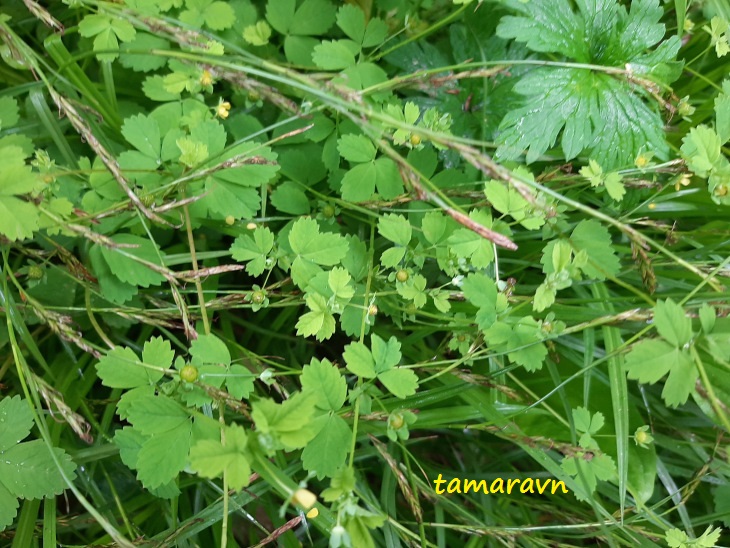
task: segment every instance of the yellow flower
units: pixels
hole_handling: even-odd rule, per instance
[[[292,496],[292,501],[301,507],[305,510],[309,510],[311,508],[316,504],[317,500],[317,496],[312,492],[307,489],[299,488]]]
[[[200,84],[205,87],[212,85],[213,81],[211,73],[207,70],[203,70],[199,80]]]
[[[220,119],[225,119],[229,116],[229,112],[231,108],[231,104],[226,101],[221,101],[216,108],[216,114]]]
[[[691,175],[689,174],[684,174],[682,175],[676,179],[675,184],[674,186],[676,191],[679,191],[681,187],[685,187],[689,185],[691,181]]]

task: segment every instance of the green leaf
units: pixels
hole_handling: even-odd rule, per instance
[[[33,192],[41,187],[41,180],[24,162],[25,155],[20,147],[14,145],[0,147],[0,191],[0,234],[5,236],[12,241],[30,238],[39,227],[39,216],[37,208],[32,204],[15,196]]]
[[[425,290],[427,283],[426,278],[420,274],[417,274],[409,277],[409,278],[405,283],[399,282],[396,283],[396,290],[400,296],[413,302],[416,308],[421,308],[427,303],[427,294]]]
[[[343,358],[346,364],[346,368],[354,374],[360,377],[370,379],[376,377],[375,361],[371,352],[363,343],[355,342],[347,345],[344,350],[343,354]]]
[[[263,46],[268,44],[272,31],[270,26],[263,20],[255,23],[244,28],[243,35],[244,40],[250,44],[256,46]]]
[[[13,97],[5,96],[0,97],[0,129],[6,129],[15,126],[19,120],[19,110],[17,102]]]
[[[309,393],[298,392],[280,404],[268,399],[263,399],[253,402],[251,414],[261,441],[261,435],[268,437],[264,441],[266,448],[271,450],[282,449],[289,451],[303,447],[309,443],[316,433],[312,425],[312,418],[315,412],[315,398]]]
[[[66,482],[59,473],[51,453],[43,440],[33,440],[27,442],[19,443],[0,453],[0,483],[13,497],[28,499],[38,499],[61,494],[66,487]],[[66,475],[73,478],[75,466],[70,456],[61,449],[55,447],[51,449]]]
[[[180,20],[192,26],[201,26],[204,24],[213,30],[224,30],[233,26],[235,19],[235,13],[233,9],[227,2],[207,0],[186,0],[186,7],[189,8],[180,13]]]
[[[677,347],[682,347],[690,341],[693,336],[691,320],[686,316],[683,308],[671,299],[663,301],[658,301],[654,309],[654,322],[660,335],[668,342]]]
[[[271,196],[271,203],[280,211],[294,215],[305,215],[310,213],[310,204],[309,200],[299,184],[291,181],[287,181],[277,186]]]
[[[687,351],[674,347],[661,340],[645,340],[636,344],[626,357],[626,366],[628,370],[628,378],[644,383],[653,384],[669,373],[662,395],[667,405],[675,407],[686,402],[693,389],[699,374]]]
[[[379,374],[389,370],[396,366],[400,361],[402,357],[400,350],[401,345],[393,335],[387,342],[377,335],[371,335],[371,348],[373,357],[375,364],[375,371]]]
[[[378,221],[378,232],[388,240],[401,246],[407,246],[410,242],[412,235],[412,229],[410,224],[406,218],[401,215],[393,214],[388,214],[380,217]]]
[[[141,361],[132,349],[124,347],[116,347],[103,356],[95,368],[104,385],[113,388],[133,388],[141,386],[156,384],[164,375],[162,371],[146,367],[146,365],[153,365],[166,368],[170,366],[173,357],[165,364],[159,365],[153,362]],[[165,358],[163,350],[150,347],[146,354],[159,360]],[[162,339],[152,339],[157,340],[164,346],[165,343],[170,351],[168,342],[162,343]],[[150,343],[145,344],[146,351]]]
[[[166,396],[145,394],[134,399],[128,411],[129,422],[142,434],[148,436],[156,436],[163,433],[173,431],[190,422],[190,417],[187,410],[174,400]]]
[[[684,137],[681,149],[682,154],[690,170],[700,177],[707,177],[711,171],[720,166],[723,158],[721,151],[723,142],[714,130],[705,125],[701,125],[690,129],[689,134]]]
[[[15,445],[25,438],[29,435],[34,423],[32,413],[28,406],[27,402],[17,395],[12,397],[4,397],[0,402],[0,453]]]
[[[351,276],[345,268],[335,267],[328,273],[328,284],[336,301],[343,307],[355,294],[355,290],[350,283],[351,281]]]
[[[337,26],[351,39],[358,44],[362,44],[366,29],[365,14],[361,9],[353,5],[347,4],[340,7],[336,15]]]
[[[160,487],[172,481],[187,467],[190,448],[192,425],[191,421],[186,421],[169,430],[155,434],[146,440],[139,451],[137,463],[138,478],[147,489],[152,489]]]
[[[200,440],[190,449],[190,465],[201,477],[212,478],[222,477],[225,473],[230,488],[237,492],[248,485],[251,472],[249,461],[246,455],[248,440],[245,430],[239,426],[234,424],[224,427],[225,445],[219,440]]]
[[[357,44],[349,40],[338,40],[324,41],[316,46],[313,51],[312,58],[314,63],[320,68],[327,70],[340,70],[345,69],[356,64],[355,56],[359,53],[359,48]]]
[[[375,159],[376,154],[376,150],[371,140],[362,135],[348,134],[342,136],[338,141],[338,150],[341,156],[347,160],[354,163],[360,163],[369,162]]]
[[[273,232],[269,228],[262,226],[257,226],[253,233],[253,237],[247,234],[242,235],[236,238],[230,249],[233,258],[238,261],[247,262],[246,271],[253,276],[258,276],[262,274],[267,267],[267,259],[273,248],[275,239]]]
[[[162,283],[166,279],[163,275],[133,258],[137,258],[152,264],[159,265],[161,261],[156,247],[150,240],[131,234],[122,233],[115,235],[110,238],[114,243],[132,247],[120,247],[112,249],[99,245],[101,253],[111,272],[121,281],[128,284],[145,287]]]
[[[468,228],[459,228],[450,235],[447,240],[448,245],[455,255],[460,258],[469,259],[474,267],[478,269],[483,269],[493,262],[494,258],[494,244]],[[479,210],[474,210],[469,214],[470,219],[483,226],[492,229],[493,225],[492,219],[490,214]]]
[[[349,451],[349,445],[352,438],[352,432],[346,421],[337,415],[330,415],[321,418],[322,424],[317,435],[309,442],[302,453],[302,465],[305,470],[316,473],[318,478],[327,477],[332,477],[344,463]]]
[[[395,198],[403,192],[403,185],[397,167],[393,161],[388,158],[379,158],[372,162],[368,162],[357,165],[348,171],[342,179],[342,197],[346,200],[356,202],[371,200],[376,189],[381,197],[387,200]]]
[[[415,394],[418,386],[418,377],[412,370],[403,368],[396,368],[378,374],[378,378],[389,391],[397,397],[404,398]]]
[[[302,315],[299,319],[296,325],[297,331],[297,335],[308,337],[313,335],[320,341],[330,338],[334,333],[336,329],[336,325],[334,317],[324,297],[317,293],[306,296],[306,303],[310,311]]]
[[[225,343],[219,338],[212,334],[204,335],[198,335],[198,338],[191,343],[190,349],[190,353],[192,357],[191,363],[200,365],[211,364],[219,365],[227,367],[231,364],[231,355]]]
[[[143,32],[138,32],[133,41],[124,43],[120,46],[120,62],[124,67],[139,72],[149,72],[163,67],[167,64],[167,60],[163,55],[148,54],[142,53],[157,50],[166,50],[170,48],[170,42],[164,38],[151,34]]]
[[[611,238],[607,229],[595,220],[591,219],[581,221],[572,232],[570,240],[577,251],[585,251],[588,256],[588,264],[581,267],[587,277],[597,280],[604,280],[608,277],[615,277],[620,269],[620,263],[611,244]]]
[[[160,155],[161,141],[159,125],[153,117],[140,114],[126,119],[122,128],[122,133],[126,140],[144,155],[160,162]]]
[[[337,264],[347,253],[349,247],[347,241],[341,235],[329,233],[320,233],[318,222],[310,218],[300,218],[293,225],[288,238],[292,249],[297,256],[297,260],[305,260],[316,264],[329,266]]]
[[[498,141],[497,158],[514,159],[527,149],[527,163],[533,162],[554,145],[561,132],[564,157],[569,160],[589,149],[591,157],[600,158],[604,168],[613,169],[627,165],[647,146],[662,158],[668,151],[663,132],[663,123],[655,108],[649,106],[634,88],[610,75],[579,68],[555,67],[541,67],[526,73],[513,89],[524,97],[523,106],[509,112],[502,121]],[[611,67],[629,65],[638,74],[656,73],[667,74],[667,81],[677,77],[676,71],[669,69],[681,44],[676,36],[664,42],[654,52],[645,53],[647,49],[660,42],[665,32],[664,25],[659,22],[664,13],[657,0],[635,0],[629,12],[614,0],[578,3],[579,11],[575,13],[567,0],[557,0],[551,4],[510,0],[507,5],[519,15],[503,17],[497,29],[498,36],[524,42],[533,52],[556,53],[576,62]]]
[[[335,21],[335,9],[327,0],[304,0],[295,12],[296,0],[268,0],[265,16],[273,28],[282,34],[291,34],[307,36],[320,35],[325,33]]]
[[[306,366],[302,369],[301,379],[302,391],[312,393],[315,397],[315,406],[320,409],[326,411],[338,411],[344,404],[347,394],[347,382],[336,366],[326,359],[320,360],[313,358],[310,364]]]

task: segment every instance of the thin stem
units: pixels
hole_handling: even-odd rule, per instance
[[[195,273],[199,270],[196,254],[193,234],[188,206],[186,204],[183,208],[188,241],[191,258],[191,262]],[[204,328],[204,332],[207,336],[211,333],[210,328],[202,285],[200,278],[201,277],[195,276],[195,283],[198,299],[199,306]]]

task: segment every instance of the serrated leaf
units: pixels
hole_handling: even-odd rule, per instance
[[[326,359],[320,360],[313,358],[310,364],[306,366],[302,369],[301,380],[302,391],[314,394],[316,407],[322,410],[329,411],[338,411],[344,404],[347,394],[347,382],[336,366]]]
[[[690,132],[683,139],[683,144],[681,148],[681,152],[690,170],[700,177],[707,177],[712,170],[719,166],[722,158],[721,149],[723,142],[714,130],[705,125],[701,125],[690,129]]]
[[[236,424],[224,427],[225,445],[219,440],[200,440],[190,449],[190,465],[201,477],[212,478],[222,477],[225,473],[230,488],[237,491],[248,485],[251,472],[250,465],[245,453],[248,441],[245,430]]]
[[[247,262],[246,271],[253,276],[258,276],[262,274],[266,268],[266,261],[273,248],[275,237],[269,228],[261,226],[257,226],[253,233],[253,236],[246,234],[237,237],[230,249],[233,258],[238,261]]]
[[[284,449],[288,451],[304,447],[313,437],[316,433],[312,426],[312,418],[315,412],[315,399],[311,394],[300,392],[295,394],[280,404],[268,399],[258,400],[252,403],[252,416],[258,433],[271,436],[271,449]]]
[[[243,35],[244,40],[250,44],[256,46],[262,46],[268,44],[272,31],[270,26],[263,20],[255,23],[244,28]]]
[[[375,159],[376,154],[376,150],[371,140],[362,135],[346,134],[341,137],[338,141],[338,150],[341,156],[347,160],[354,163],[360,163],[369,162]]]
[[[153,435],[146,440],[139,451],[137,462],[137,477],[147,489],[153,489],[166,484],[175,479],[180,472],[184,470],[187,465],[190,448],[192,424],[189,420],[169,430]]]
[[[11,495],[19,498],[30,499],[38,499],[61,494],[66,487],[66,483],[59,472],[53,457],[43,440],[33,440],[15,445],[2,452],[0,460],[0,482]],[[72,479],[75,477],[75,465],[68,454],[61,449],[53,447],[52,451],[62,467],[65,474]]]
[[[412,235],[412,227],[408,221],[404,216],[395,214],[388,214],[380,217],[378,221],[378,232],[388,240],[401,246],[407,246],[410,242]]]
[[[190,349],[190,353],[192,357],[191,363],[203,365],[204,364],[212,364],[226,366],[231,365],[231,355],[225,343],[215,335],[211,334],[206,335],[198,335],[198,338],[191,343]]]
[[[297,322],[296,326],[297,330],[297,335],[308,337],[313,335],[320,341],[330,338],[334,333],[336,329],[336,323],[333,315],[325,299],[322,295],[316,293],[307,296],[305,300],[310,311],[302,315]]]
[[[427,294],[425,290],[427,283],[426,278],[420,274],[417,274],[410,277],[405,283],[399,282],[396,283],[396,290],[402,298],[412,301],[416,308],[421,308],[427,303]]]
[[[126,140],[144,155],[159,161],[161,143],[160,130],[157,122],[154,118],[140,114],[125,119],[122,129],[122,133]]]
[[[376,378],[375,362],[371,352],[363,343],[355,342],[346,346],[343,353],[343,358],[346,364],[346,368],[354,374],[363,378]]]
[[[9,492],[0,481],[0,531],[2,531],[6,528],[11,525],[16,516],[19,505],[18,499]]]
[[[336,40],[324,41],[314,47],[312,58],[313,62],[320,68],[326,70],[340,70],[345,69],[356,64],[356,60],[355,56],[359,53],[359,49],[358,45],[350,40]]]
[[[365,14],[362,9],[353,5],[347,4],[340,7],[336,15],[337,26],[351,39],[356,43],[361,44],[365,34],[366,25],[365,18]]]
[[[170,46],[170,42],[162,37],[143,32],[137,32],[135,39],[131,42],[126,42],[120,45],[120,62],[124,67],[139,72],[149,72],[164,67],[167,63],[167,59],[161,55],[149,54],[141,53],[146,51],[151,52],[155,50],[167,50]]]
[[[636,344],[626,357],[626,366],[628,370],[628,378],[639,382],[653,384],[669,373],[662,394],[667,405],[675,407],[686,402],[694,387],[695,382],[699,374],[687,351],[679,349],[661,340],[645,340]]]
[[[99,362],[96,366],[97,373],[105,386],[113,388],[135,388],[141,386],[156,384],[165,374],[161,371],[146,367],[133,350],[126,347],[116,347],[108,352]],[[168,363],[158,367],[169,367],[172,360]],[[153,356],[159,358],[162,356]]]
[[[335,299],[341,303],[348,301],[354,296],[355,291],[350,283],[351,277],[345,268],[335,267],[329,272],[328,279],[328,284],[333,293]]]
[[[685,314],[684,309],[670,298],[664,301],[658,301],[654,309],[654,322],[660,335],[668,342],[677,347],[682,347],[690,341],[693,335],[691,321]]]
[[[402,355],[400,351],[401,345],[393,335],[386,342],[377,335],[371,335],[371,350],[375,365],[375,370],[377,374],[390,370],[400,362]]]
[[[305,215],[310,213],[310,205],[309,200],[299,184],[290,181],[286,181],[278,186],[271,195],[271,203],[280,211],[294,215]]]
[[[183,425],[191,423],[188,411],[174,400],[166,396],[145,394],[135,398],[131,404],[128,413],[129,422],[141,433],[147,436],[155,436],[178,429]]]
[[[661,118],[631,86],[609,75],[573,67],[542,67],[526,73],[513,89],[524,97],[523,106],[508,113],[499,128],[497,158],[514,159],[527,149],[527,163],[533,162],[556,143],[562,132],[562,147],[565,158],[570,161],[584,150],[590,150],[593,157],[600,158],[604,168],[613,169],[628,165],[647,145],[661,157],[668,152]],[[578,3],[579,10],[575,12],[567,0],[557,0],[551,3],[510,0],[507,5],[520,15],[503,17],[497,29],[499,37],[515,39],[536,52],[557,53],[577,62],[613,67],[629,66],[638,73],[663,73],[669,80],[677,75],[670,68],[681,43],[673,36],[647,55],[646,50],[659,42],[664,35],[664,25],[659,22],[664,13],[657,0],[635,0],[629,12],[614,0],[602,0]]]
[[[378,374],[378,378],[389,391],[397,397],[404,398],[415,394],[418,386],[418,377],[412,370],[403,368],[395,368]]]
[[[332,477],[343,464],[348,454],[352,436],[352,432],[346,421],[337,415],[331,415],[321,418],[322,424],[319,428],[318,434],[309,442],[302,453],[302,465],[305,470],[316,473],[317,477]]]
[[[292,249],[298,257],[317,264],[330,266],[338,263],[346,254],[349,247],[346,240],[338,234],[326,233],[320,233],[318,222],[310,218],[300,218],[293,225],[288,238]]]
[[[29,435],[34,423],[32,413],[28,407],[27,402],[17,395],[12,397],[4,397],[0,402],[0,453],[19,443]]]
[[[15,195],[30,193],[40,188],[41,182],[39,177],[31,171],[30,167],[25,165],[24,159],[25,155],[20,147],[13,145],[0,147],[0,191],[0,233],[12,241],[21,240],[31,237],[39,228],[39,214],[37,209],[33,204],[20,199]]]
[[[611,244],[611,238],[608,230],[597,221],[591,219],[581,221],[572,232],[570,240],[578,251],[585,251],[588,256],[588,264],[580,268],[590,278],[603,281],[607,276],[615,277],[620,269],[620,263]]]
[[[152,264],[159,265],[161,260],[156,247],[150,240],[132,234],[120,233],[109,238],[117,244],[130,245],[135,247],[120,247],[111,249],[103,246],[99,246],[101,253],[111,272],[121,281],[128,284],[145,287],[162,283],[166,279],[163,275],[140,262],[136,261],[133,257]]]

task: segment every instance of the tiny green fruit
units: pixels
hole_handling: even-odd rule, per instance
[[[421,137],[417,134],[413,134],[412,136],[411,134],[410,141],[411,145],[416,146],[420,145],[422,141]]]
[[[405,270],[401,269],[396,272],[396,278],[398,282],[405,283],[409,278],[409,273]]]
[[[198,368],[192,365],[188,364],[183,367],[180,372],[180,376],[182,380],[188,383],[192,383],[196,381],[199,375]]]
[[[35,280],[39,280],[43,277],[44,273],[43,268],[37,265],[31,265],[28,267],[28,271],[27,275],[29,279]]]
[[[259,304],[263,303],[266,297],[265,292],[261,290],[257,290],[252,293],[251,298],[252,302],[258,304]]]
[[[389,418],[390,427],[395,430],[398,430],[404,426],[405,422],[404,417],[400,414],[392,414]]]
[[[329,219],[335,216],[335,209],[332,205],[328,204],[322,208],[322,214],[325,218]]]

